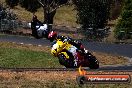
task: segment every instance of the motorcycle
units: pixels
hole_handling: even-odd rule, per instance
[[[48,36],[49,29],[48,28],[47,24],[42,24],[44,25],[36,25],[36,29],[34,29],[36,30],[32,29],[32,34],[35,38],[39,39],[44,37],[47,38]],[[30,22],[29,27],[31,24]]]
[[[36,26],[37,32],[37,36],[40,38],[49,36],[48,35],[48,29],[47,24],[43,24],[42,26],[38,26],[38,25]]]
[[[91,69],[98,69],[99,67],[99,62],[96,58],[95,56],[94,56],[90,53],[89,52],[85,54],[78,51],[76,51],[77,63],[77,65],[75,65],[75,59],[73,55],[69,52],[69,49],[73,48],[76,49],[76,47],[72,45],[68,42],[64,42],[59,39],[55,42],[54,43],[51,50],[51,54],[56,57],[58,57],[59,61],[60,64],[65,66],[67,68],[78,68],[80,66],[85,67],[89,67]]]

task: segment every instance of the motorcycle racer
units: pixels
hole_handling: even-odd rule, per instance
[[[78,51],[82,53],[82,54],[87,53],[87,49],[86,51],[85,49],[82,44],[82,43],[69,37],[65,36],[63,36],[57,35],[57,32],[51,31],[48,36],[48,38],[53,44],[51,45],[54,45],[55,44],[57,39],[59,39],[64,42],[68,42],[72,45],[74,45],[68,50],[71,54],[72,52],[73,57],[74,55],[75,61],[74,59],[75,63],[74,65],[77,66],[77,63],[78,59],[76,53]]]
[[[71,38],[72,37],[65,36],[57,35],[57,32],[53,31],[52,31],[48,34],[48,38],[51,42],[55,43],[55,40],[59,39],[64,42],[66,42],[66,41],[73,45],[73,46],[77,47],[78,50],[82,51],[82,54],[84,52],[85,54],[86,51],[81,42],[78,41]]]
[[[42,22],[38,20],[36,15],[33,15],[33,17],[31,23],[32,35],[37,38],[38,38],[46,37],[47,39],[48,35],[49,31],[48,26],[47,24],[43,24]]]
[[[36,26],[37,25],[41,25],[39,24],[43,25],[41,21],[38,20],[36,15],[33,15],[33,17],[31,23],[32,34],[35,34]]]

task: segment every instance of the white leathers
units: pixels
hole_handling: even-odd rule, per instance
[[[58,48],[59,46],[57,43],[52,46],[52,50],[54,50]]]
[[[72,54],[74,57],[74,66],[77,66],[78,57],[76,56],[77,52],[76,50],[78,49],[76,47],[72,45],[68,51],[71,53],[72,53]]]
[[[69,49],[68,51],[74,55],[72,56],[76,56],[76,52],[77,48],[76,47],[72,45]]]
[[[43,32],[46,31],[47,31],[47,26],[48,28],[47,24],[43,24],[43,26],[36,26],[38,36],[41,37],[43,36]]]

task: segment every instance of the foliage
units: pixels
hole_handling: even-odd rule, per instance
[[[31,12],[36,12],[38,8],[40,8],[41,7],[37,0],[20,0],[20,2],[19,2],[21,6],[22,7]]]
[[[131,35],[132,29],[132,0],[125,0],[124,2],[124,6],[122,12],[120,16],[120,20],[119,18],[118,22],[116,26],[115,33],[115,37],[118,39],[127,39],[132,38],[132,33]]]
[[[36,10],[41,7],[40,6],[40,5],[37,0],[6,0],[6,4],[10,7],[13,8],[19,4],[24,8],[29,11],[32,12],[38,11]]]
[[[20,0],[5,0],[7,4],[8,5],[12,8],[17,5],[18,5],[19,1]]]
[[[110,4],[110,0],[73,0],[75,5],[76,5],[76,10],[78,11],[77,16],[78,16],[77,21],[79,23],[83,26],[84,30],[86,28],[104,28],[107,23],[107,21],[109,17]]]
[[[0,5],[0,21],[2,19],[13,20],[17,19],[16,15],[12,12],[10,10],[6,10],[8,9],[6,8],[1,4]]]
[[[110,12],[110,10],[111,0],[73,0],[74,4],[75,4],[75,8],[77,11],[77,23],[80,24],[81,24],[82,29],[86,32],[83,32],[84,36],[85,34],[88,39],[89,37],[89,36],[93,35],[95,36],[94,39],[98,37],[99,38],[98,34],[99,35],[100,35],[98,31],[98,29],[102,29],[105,28],[105,27],[107,24],[109,18]],[[102,39],[102,36],[101,37]]]
[[[38,8],[43,7],[44,11],[44,22],[51,23],[52,25],[53,21],[53,18],[56,12],[56,9],[61,5],[67,3],[68,0],[7,0],[6,2],[10,7],[14,7],[15,6],[19,3],[21,7],[25,8],[26,10],[31,12],[34,13],[38,10],[36,9],[40,9]]]
[[[15,28],[14,27],[13,23],[14,23],[15,20],[16,22],[17,18],[16,14],[15,14],[6,8],[2,6],[4,5],[0,4],[0,29],[5,30],[9,29],[7,30]]]
[[[114,20],[118,18],[121,13],[121,12],[123,5],[123,1],[125,0],[112,0],[111,2],[111,6],[110,9],[111,7],[110,12],[110,20]]]

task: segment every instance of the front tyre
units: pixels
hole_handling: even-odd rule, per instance
[[[73,60],[72,62],[71,60],[66,58],[64,54],[59,54],[58,56],[59,62],[60,64],[65,66],[67,68],[74,68],[73,64]]]
[[[66,63],[65,56],[63,54],[59,54],[58,58],[59,60],[59,62],[61,65],[65,65]]]
[[[38,34],[37,30],[32,30],[32,36],[36,38],[36,39],[40,39],[41,37],[38,36]]]

